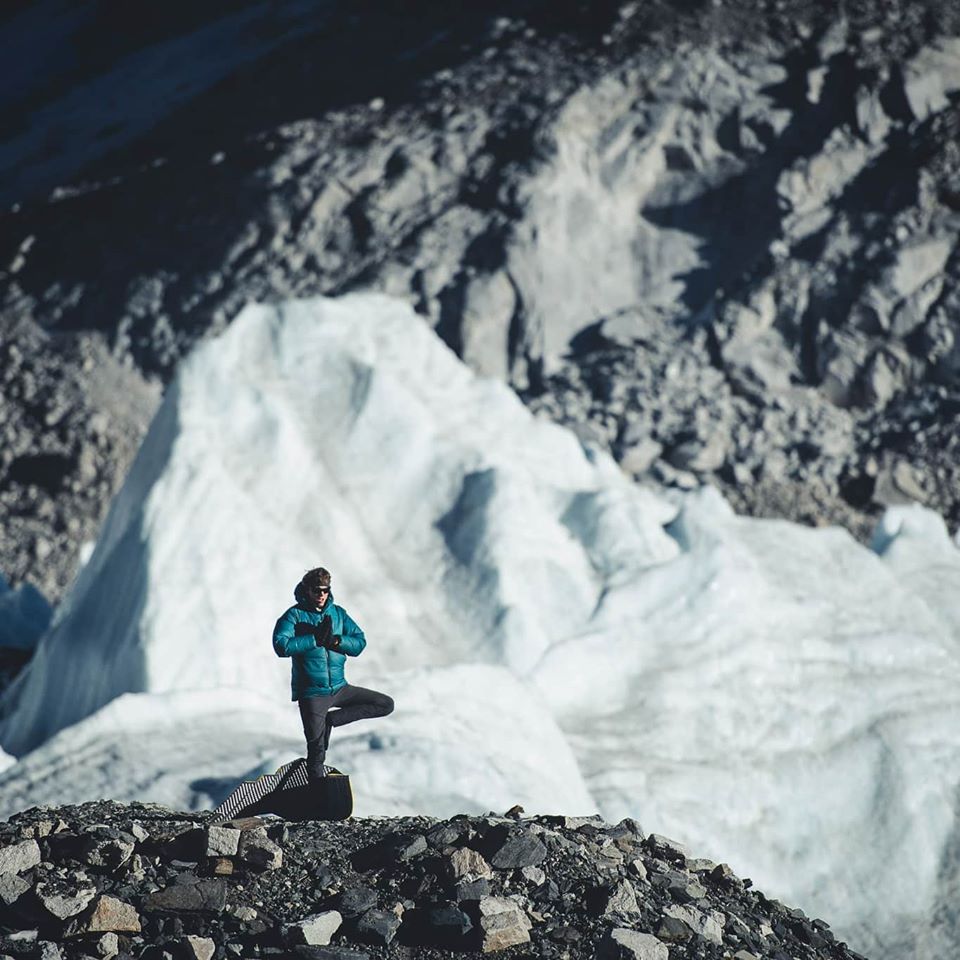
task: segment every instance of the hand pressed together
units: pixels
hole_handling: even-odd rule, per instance
[[[295,626],[295,635],[313,635],[318,647],[325,647],[332,650],[338,650],[341,642],[341,637],[332,633],[332,624],[329,616],[324,616],[318,625],[302,622],[298,622]]]

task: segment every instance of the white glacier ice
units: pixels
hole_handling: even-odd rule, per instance
[[[288,665],[277,660],[268,641],[273,622],[293,602],[292,589],[305,569],[322,560],[335,571],[334,591],[373,639],[357,668],[376,671],[464,662],[502,663],[523,676],[555,637],[576,633],[588,621],[609,576],[602,562],[641,568],[675,555],[677,545],[661,528],[676,510],[631,484],[607,458],[589,459],[571,433],[532,419],[508,387],[475,378],[403,304],[383,298],[351,299],[246,310],[223,336],[193,354],[170,389],[89,560],[32,665],[3,701],[0,744],[18,755],[125,692],[161,692],[198,687],[237,686],[289,697]],[[590,559],[604,550],[593,541],[604,535],[619,542],[610,561]]]
[[[531,691],[501,666],[461,665],[408,671],[372,680],[381,689],[394,682],[417,694],[399,698],[394,715],[339,730],[332,759],[344,766],[360,786],[355,799],[355,815],[416,815],[428,810],[438,816],[508,809],[520,796],[532,811],[550,811],[559,795],[571,809],[587,814],[597,811],[562,733]],[[121,695],[89,717],[59,732],[0,776],[0,814],[7,816],[28,806],[108,798],[124,801],[148,799],[178,810],[212,807],[228,794],[240,776],[253,778],[303,754],[303,739],[296,705],[246,689],[226,688]],[[518,725],[524,730],[524,737],[515,736]]]
[[[880,958],[931,956],[931,918],[956,875],[956,799],[960,777],[959,552],[939,519],[918,507],[888,512],[871,551],[842,532],[736,517],[714,490],[690,494],[677,506],[631,483],[605,454],[583,447],[568,431],[534,419],[504,385],[474,377],[406,306],[383,297],[359,296],[246,309],[223,335],[199,347],[173,383],[91,557],[27,670],[0,703],[0,746],[23,759],[0,775],[0,809],[108,795],[208,806],[231,779],[278,764],[300,750],[296,709],[289,701],[288,667],[271,652],[270,631],[304,569],[321,562],[332,568],[335,594],[368,633],[368,649],[347,667],[350,681],[386,690],[398,701],[394,716],[344,729],[331,756],[355,775],[358,813],[446,813],[510,806],[630,816],[732,865],[765,889],[828,919],[860,949]]]

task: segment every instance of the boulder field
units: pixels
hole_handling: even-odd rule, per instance
[[[305,958],[309,960],[369,960],[392,957],[480,957],[491,953],[514,958],[604,958],[626,960],[722,960],[856,960],[860,956],[835,939],[827,923],[765,896],[726,865],[692,857],[682,845],[658,835],[649,835],[631,818],[612,825],[597,817],[525,816],[519,807],[502,816],[457,816],[443,820],[421,817],[289,822],[271,817],[213,823],[211,814],[178,812],[156,805],[100,801],[79,806],[31,808],[0,825],[0,955],[44,960],[135,957],[147,960],[222,960],[226,958]]]

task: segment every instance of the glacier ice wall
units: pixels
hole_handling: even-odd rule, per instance
[[[531,812],[553,810],[556,797],[563,796],[566,808],[586,814],[598,812],[562,733],[537,698],[504,668],[480,664],[397,672],[371,681],[379,689],[407,688],[412,694],[399,697],[394,715],[339,730],[330,757],[354,776],[356,815],[417,815],[427,810],[438,816],[506,810],[520,799]],[[215,806],[231,792],[239,777],[252,779],[304,754],[297,707],[248,689],[222,688],[121,695],[89,717],[60,731],[11,767],[12,759],[0,753],[0,814],[6,816],[35,804],[56,805],[104,797],[123,801],[148,800],[182,810]]]
[[[0,800],[6,808],[71,782],[76,793],[149,791],[180,804],[214,802],[217,778],[253,771],[300,749],[285,662],[273,657],[269,632],[303,570],[320,562],[333,569],[335,593],[368,632],[369,649],[348,667],[351,682],[385,688],[398,702],[397,714],[335,741],[332,758],[356,772],[369,812],[441,812],[514,798],[534,809],[597,807],[611,819],[628,814],[748,873],[765,888],[825,916],[861,949],[879,957],[921,956],[936,912],[957,873],[952,854],[960,764],[959,553],[939,519],[920,509],[890,511],[870,551],[842,532],[736,517],[714,491],[704,490],[673,504],[627,480],[607,457],[530,414],[502,384],[475,378],[407,307],[383,297],[360,296],[248,308],[221,336],[195,351],[170,389],[94,552],[30,666],[0,704],[0,747],[24,758],[0,776]],[[249,735],[211,746],[222,698],[249,699]],[[128,728],[149,745],[188,729],[193,715],[207,734],[181,755],[119,746]],[[84,782],[77,756],[89,755],[100,776]],[[224,725],[239,708],[223,706]]]
[[[349,299],[245,310],[227,334],[197,350],[170,388],[94,551],[29,670],[1,705],[0,744],[20,754],[124,692],[160,692],[201,687],[240,686],[289,698],[289,665],[274,656],[268,636],[304,570],[321,562],[335,571],[334,592],[374,639],[357,667],[374,671],[469,662],[500,663],[524,676],[555,637],[578,632],[587,623],[611,573],[593,561],[598,533],[606,524],[623,543],[608,563],[641,568],[675,555],[677,544],[661,528],[676,509],[632,485],[607,458],[589,458],[571,433],[532,418],[504,384],[475,378],[403,304],[382,298]]]

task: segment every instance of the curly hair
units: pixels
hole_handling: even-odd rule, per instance
[[[324,586],[329,587],[331,584],[331,574],[326,568],[320,567],[308,570],[303,576],[301,582],[305,588]]]

